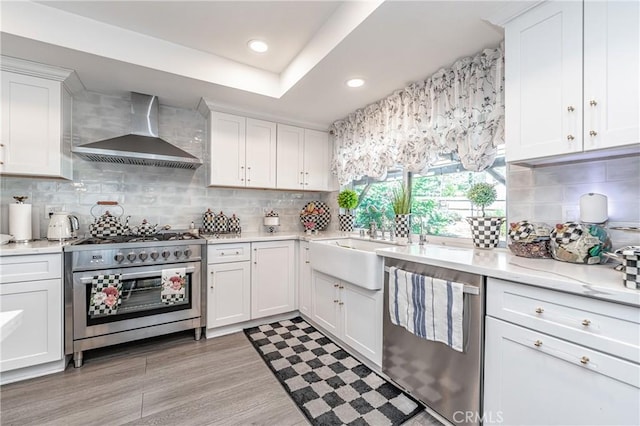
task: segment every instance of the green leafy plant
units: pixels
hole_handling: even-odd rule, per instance
[[[392,189],[392,206],[393,210],[396,215],[405,214],[409,214],[411,210],[411,199],[410,192],[408,192],[404,185],[400,184]]]
[[[338,194],[337,201],[339,207],[345,209],[347,214],[350,214],[351,210],[355,209],[358,204],[358,197],[357,193],[353,190],[349,189],[345,189]]]
[[[480,207],[482,213],[482,217],[485,217],[485,208],[495,202],[497,198],[497,194],[496,190],[494,186],[490,184],[481,182],[473,185],[468,191],[466,195],[473,205]]]

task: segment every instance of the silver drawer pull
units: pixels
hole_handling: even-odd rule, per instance
[[[334,303],[338,303],[340,301],[338,300],[334,300]]]
[[[591,321],[587,319],[585,319],[580,323],[584,326],[589,326],[591,323]]]
[[[542,314],[544,311],[545,310],[541,307],[539,307],[535,309],[535,312],[539,314]]]
[[[534,346],[539,347],[543,345],[541,344],[543,344],[541,340],[537,340],[534,342]]]
[[[580,362],[584,365],[585,365],[590,361],[588,357],[586,356],[582,356],[580,360]]]

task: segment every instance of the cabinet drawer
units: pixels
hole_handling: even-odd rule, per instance
[[[487,286],[487,315],[498,318],[611,354],[640,363],[640,308],[607,302],[570,294],[489,278]]]
[[[23,282],[58,278],[62,278],[62,256],[59,254],[42,254],[38,255],[28,255],[6,256],[0,257],[0,283]]]
[[[236,244],[212,244],[207,246],[208,254],[208,264],[242,261],[246,261],[250,260],[251,253],[250,248],[250,243],[240,243]]]
[[[499,420],[490,424],[519,425],[638,425],[640,418],[638,403],[640,399],[640,365],[537,332],[496,319],[487,318],[486,329],[486,346],[484,384],[484,414],[493,416],[500,415]]]

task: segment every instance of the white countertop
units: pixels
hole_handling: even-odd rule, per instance
[[[13,242],[0,246],[0,256],[23,255],[41,254],[62,253],[63,247],[70,244],[70,241],[63,242],[55,241],[50,241],[46,240],[39,240],[23,243],[17,243]]]
[[[351,237],[355,234],[339,232],[320,232],[317,234],[307,234],[304,232],[290,231],[292,232],[276,232],[272,233],[264,232],[244,232],[240,235],[224,234],[217,237],[211,236],[202,236],[207,239],[208,244],[219,244],[239,242],[253,242],[268,241],[291,240],[297,240],[310,241],[326,239],[341,238],[346,238]]]
[[[593,297],[604,300],[640,306],[640,291],[626,288],[623,284],[623,273],[613,269],[614,264],[594,265],[579,265],[548,259],[531,259],[515,256],[506,249],[498,249],[488,250],[435,245],[428,244],[423,246],[414,244],[407,246],[399,246],[375,250],[378,255],[386,257],[419,263],[450,268],[535,286]]]

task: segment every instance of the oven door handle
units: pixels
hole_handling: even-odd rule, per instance
[[[135,279],[139,279],[157,275],[157,273],[143,272],[136,273],[125,273],[121,274],[121,281],[131,280]],[[82,284],[91,282],[93,280],[93,276],[85,276],[87,277],[81,277],[79,280]],[[195,272],[195,267],[191,266],[191,267],[184,268],[186,273],[191,273]]]

